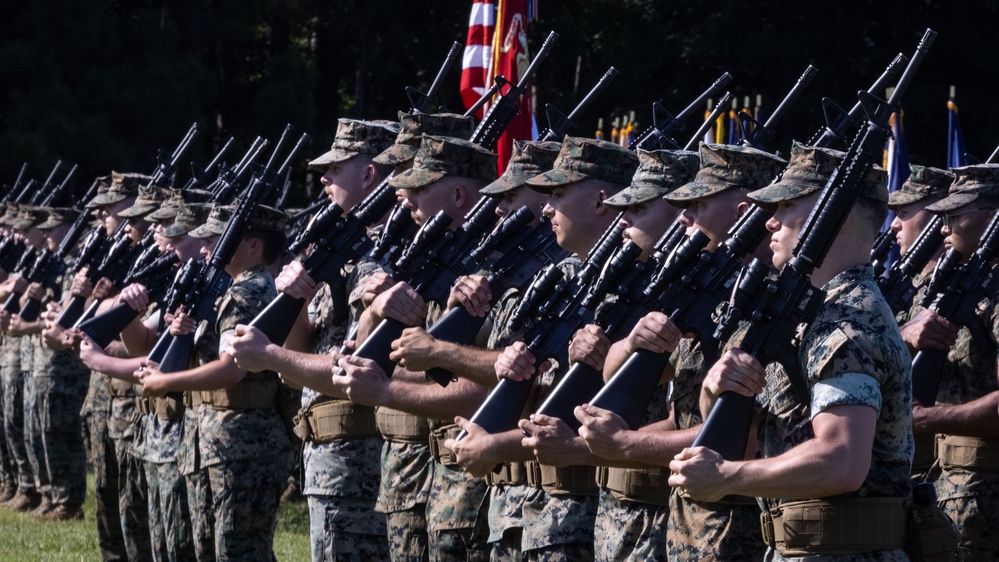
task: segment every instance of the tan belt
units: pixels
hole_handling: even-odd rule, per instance
[[[527,484],[536,488],[541,489],[550,495],[597,495],[598,490],[595,467],[589,466],[571,466],[558,468],[539,464],[534,461],[529,461],[524,464],[527,475]]]
[[[185,391],[183,394],[183,403],[185,407],[198,407],[203,404],[201,392],[195,391]]]
[[[764,541],[784,556],[833,555],[848,555],[880,550],[902,549],[906,545],[908,510],[905,500],[901,498],[850,498],[838,500],[812,500],[788,502],[761,514],[761,530]]]
[[[333,399],[313,404],[299,416],[295,428],[295,433],[305,441],[313,443],[327,443],[356,438],[379,437],[379,431],[375,423],[374,408],[360,405],[347,400],[337,400]]]
[[[936,455],[943,466],[963,468],[979,471],[999,471],[999,440],[960,436],[946,435],[938,435],[936,441]]]
[[[668,482],[670,471],[665,467],[639,469],[602,467],[597,467],[596,478],[597,483],[610,491],[619,499],[656,505],[665,506],[669,504],[669,498],[672,490]]]
[[[485,476],[485,480],[489,486],[514,485],[522,485],[527,483],[527,472],[524,463],[514,462],[516,463],[504,463],[499,467],[497,472],[491,472]]]
[[[153,412],[153,408],[152,404],[154,399],[150,397],[139,396],[135,398],[136,402],[136,408],[139,413],[143,415],[147,415]]]
[[[117,398],[126,397],[136,397],[137,394],[132,383],[130,382],[108,377],[107,379],[108,383],[107,384],[110,395]]]
[[[278,381],[269,379],[261,380],[249,380],[245,379],[231,388],[200,392],[202,403],[215,409],[224,410],[243,410],[276,407],[277,403]]]
[[[424,418],[389,408],[380,407],[375,410],[375,419],[378,430],[386,441],[401,443],[413,443],[426,444],[430,434],[429,422]]]
[[[446,439],[455,439],[463,431],[456,424],[449,424],[432,430],[429,436],[429,441],[430,451],[434,460],[450,468],[461,468],[457,461],[456,457],[452,450],[444,446]]]

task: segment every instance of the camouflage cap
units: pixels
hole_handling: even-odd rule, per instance
[[[605,205],[613,209],[622,210],[630,206],[646,202],[664,196],[673,190],[691,181],[697,173],[699,162],[698,154],[692,151],[676,150],[663,150],[649,151],[638,149],[639,167],[632,179],[632,185],[603,201]]]
[[[72,223],[79,217],[80,211],[74,208],[59,207],[57,208],[48,208],[47,211],[48,212],[46,220],[35,227],[40,230],[47,230],[52,229],[62,224]]]
[[[731,188],[737,188],[747,190],[756,189],[770,184],[788,162],[770,153],[747,146],[701,143],[699,147],[700,167],[693,180],[665,196],[666,200],[678,206],[685,207],[697,200],[723,192]]]
[[[173,220],[183,206],[198,203],[206,203],[210,201],[212,193],[203,190],[191,189],[182,190],[180,189],[171,189],[167,198],[157,209],[144,217],[147,222],[164,222]]]
[[[284,232],[288,217],[287,213],[269,206],[261,205],[257,205],[251,213],[248,221],[250,227],[265,230],[276,232]]]
[[[25,230],[42,223],[47,219],[48,215],[47,210],[41,207],[37,207],[22,205],[19,209],[17,216],[9,223],[12,228],[20,230]]]
[[[587,179],[594,179],[606,181],[625,187],[629,185],[639,163],[635,153],[617,144],[605,141],[587,138],[566,136],[552,170],[539,175],[527,181],[525,184],[538,191],[548,192],[554,188]]]
[[[496,177],[496,165],[497,155],[491,153],[478,145],[466,140],[455,138],[424,135],[420,148],[415,157],[413,168],[393,177],[389,181],[390,186],[397,189],[411,189],[426,186],[446,176],[456,176],[492,182]]]
[[[329,165],[345,161],[355,156],[364,154],[371,155],[377,155],[390,146],[394,142],[399,131],[398,124],[390,121],[366,121],[340,118],[335,138],[330,150],[309,163],[309,167],[314,170],[325,173]]]
[[[99,186],[97,196],[85,205],[90,208],[112,205],[138,193],[140,186],[148,184],[152,178],[141,174],[112,172],[110,185],[103,192]]]
[[[775,205],[782,201],[798,198],[823,189],[832,175],[841,164],[845,156],[844,152],[827,148],[807,146],[795,142],[792,148],[790,162],[778,181],[768,186],[749,193],[750,199],[761,205]],[[882,168],[875,166],[869,172],[861,189],[860,196],[880,201],[887,201],[886,173]]]
[[[946,197],[926,207],[926,210],[932,213],[945,214],[971,203],[983,197],[994,198],[999,198],[999,164],[982,164],[953,168],[954,180],[950,186]]]
[[[201,224],[187,233],[193,237],[203,239],[222,234],[235,209],[233,206],[227,206],[213,205],[207,219]]]
[[[214,206],[204,224],[187,233],[191,236],[197,238],[209,238],[215,235],[221,235],[224,231],[235,210],[235,206]],[[248,218],[248,227],[283,233],[288,216],[286,213],[267,206],[257,205]]]
[[[21,205],[13,202],[7,204],[4,214],[0,218],[0,224],[7,226],[10,226],[17,219]]]
[[[413,114],[399,112],[400,128],[393,145],[385,149],[373,159],[374,163],[385,165],[398,165],[403,164],[413,159],[418,151],[424,134],[465,139],[470,138],[474,130],[474,122],[471,116],[449,113],[429,114],[425,113]]]
[[[192,203],[188,204],[184,204],[177,210],[172,224],[162,231],[162,236],[169,238],[177,238],[189,233],[202,225],[206,225],[212,212],[212,205],[207,203]]]
[[[133,205],[119,212],[118,217],[127,218],[141,217],[159,208],[163,202],[168,198],[168,189],[151,186],[143,186],[139,188],[138,195]]]
[[[528,180],[547,171],[551,170],[561,148],[560,144],[556,142],[544,142],[515,140],[513,144],[513,153],[505,171],[498,179],[480,190],[481,195],[499,195],[513,190],[524,185]]]
[[[948,189],[954,180],[954,174],[947,170],[910,164],[910,175],[899,190],[889,193],[888,200],[889,207],[894,209],[929,198],[937,201],[947,196]]]

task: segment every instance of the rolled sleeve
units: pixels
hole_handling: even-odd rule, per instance
[[[882,397],[880,386],[875,378],[863,373],[844,373],[819,382],[813,386],[810,406],[811,418],[833,406],[858,405],[869,406],[879,413],[882,405]]]

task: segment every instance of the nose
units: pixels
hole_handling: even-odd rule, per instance
[[[553,218],[555,211],[553,207],[552,207],[550,203],[546,203],[542,210],[542,214],[549,218]]]
[[[623,214],[618,222],[618,225],[623,228],[626,229],[632,226],[632,222],[628,214]]]
[[[321,176],[320,181],[324,186],[328,186],[332,184],[332,173],[331,171],[324,174]]]
[[[775,233],[780,230],[781,224],[774,216],[767,220],[766,226],[767,230],[772,233]]]
[[[693,227],[694,221],[690,209],[686,209],[679,215],[678,219],[681,224],[687,228]]]
[[[892,221],[889,228],[893,231],[900,232],[902,228],[902,221],[896,216]]]

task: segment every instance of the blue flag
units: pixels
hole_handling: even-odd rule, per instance
[[[963,166],[967,165],[966,156],[966,146],[959,120],[958,113],[958,107],[952,98],[947,104],[948,112],[948,142],[947,167],[951,168]]]
[[[904,114],[901,110],[892,114],[890,121],[893,136],[888,140],[886,169],[888,173],[888,193],[900,190],[910,174],[909,160],[903,125]],[[890,253],[886,261],[886,268],[890,268],[892,263],[900,257],[897,245]],[[895,213],[890,210],[882,229],[887,231],[895,217]]]

